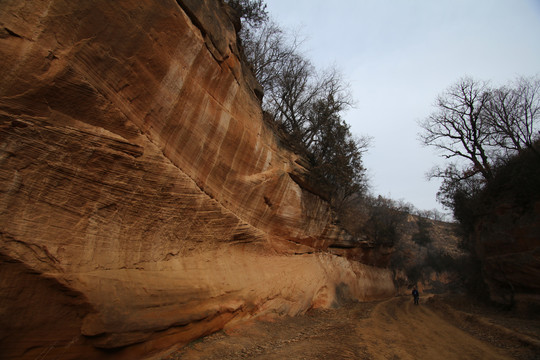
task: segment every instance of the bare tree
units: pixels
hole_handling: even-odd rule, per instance
[[[289,57],[283,65],[280,72],[276,74],[274,85],[265,95],[264,105],[267,111],[273,114],[276,121],[282,125],[288,133],[296,139],[301,139],[304,131],[308,125],[309,119],[308,114],[311,106],[317,97],[319,90],[313,80],[314,68],[310,61],[296,54],[293,56]]]
[[[336,68],[332,67],[321,73],[315,83],[314,87],[317,91],[315,95],[316,99],[308,110],[310,112],[307,114],[309,125],[302,133],[302,141],[308,149],[317,144],[320,139],[321,132],[328,121],[332,121],[332,118],[337,116],[348,108],[352,106],[353,102],[348,85],[344,82],[341,74]]]
[[[366,185],[362,156],[369,144],[368,138],[354,138],[341,116],[342,112],[352,105],[352,99],[348,85],[343,80],[341,73],[334,68],[320,72],[316,70],[311,61],[301,54],[299,48],[301,44],[297,37],[288,35],[272,21],[265,21],[260,27],[244,26],[240,33],[245,55],[256,77],[264,88],[262,104],[264,110],[284,131],[291,146],[309,159],[311,164],[311,177],[318,186],[331,200],[334,206],[339,206],[345,199],[353,194],[365,191]],[[253,0],[243,0],[238,3],[261,3]]]
[[[530,78],[520,77],[512,84],[495,89],[491,92],[489,102],[486,108],[485,115],[488,122],[492,129],[493,135],[493,141],[495,145],[510,151],[520,151],[527,147],[540,156],[539,151],[534,147],[534,143],[538,136],[537,128],[540,117],[540,77]]]
[[[491,143],[492,129],[483,114],[490,98],[487,83],[465,77],[450,87],[437,98],[437,111],[431,114],[424,122],[420,123],[423,131],[420,135],[420,139],[425,145],[432,146],[442,151],[446,159],[456,158],[467,159],[471,164],[472,171],[481,173],[484,178],[489,181],[493,176],[491,161],[493,150]]]
[[[343,80],[340,73],[333,68],[318,74],[308,60],[299,55],[291,56],[276,75],[273,87],[267,92],[264,104],[267,111],[273,114],[275,120],[282,125],[297,149],[303,152],[311,162],[312,177],[331,199],[334,206],[339,207],[345,199],[355,193],[366,191],[365,170],[362,163],[362,156],[369,144],[368,138],[354,138],[350,132],[349,126],[342,120],[341,113],[353,103],[348,86]]]
[[[499,88],[489,88],[486,83],[465,77],[449,88],[437,98],[437,110],[420,124],[423,130],[419,137],[425,145],[432,146],[440,150],[445,158],[453,161],[444,168],[435,168],[429,175],[443,180],[437,196],[438,201],[454,211],[454,216],[466,229],[470,230],[475,216],[481,207],[475,200],[487,188],[495,184],[517,153],[523,153],[526,149],[540,157],[538,147],[540,143],[538,131],[538,120],[540,116],[540,77],[526,78],[522,77]]]
[[[274,21],[270,20],[260,27],[256,29],[244,30],[240,34],[244,48],[244,52],[255,76],[263,87],[266,93],[270,92],[274,87],[279,74],[284,70],[284,66],[297,56],[298,49],[301,43],[296,37],[287,35]]]

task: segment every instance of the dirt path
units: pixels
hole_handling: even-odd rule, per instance
[[[272,322],[255,322],[235,329],[217,333],[196,342],[165,358],[169,360],[176,359],[337,359],[472,359],[535,359],[534,350],[519,351],[504,349],[495,343],[488,343],[457,327],[439,308],[422,304],[415,307],[410,298],[397,297],[380,303],[362,303],[352,304],[336,309],[310,311],[305,315]],[[517,347],[524,346],[520,342]]]
[[[373,312],[373,316],[362,325],[356,328],[372,359],[509,359],[508,355],[504,355],[501,350],[477,339],[445,320],[431,309],[425,306],[415,306],[409,299],[401,298],[396,298],[378,305]]]

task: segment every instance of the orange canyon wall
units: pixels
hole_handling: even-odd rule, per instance
[[[314,307],[329,307],[346,297],[367,301],[395,294],[390,271],[361,263],[362,250],[354,247],[353,239],[335,225],[329,205],[291,179],[305,173],[295,154],[280,147],[275,136],[262,120],[259,87],[240,59],[235,30],[227,9],[220,1],[171,0],[67,1],[58,0],[30,1],[6,0],[0,3],[0,263],[0,358],[131,358],[145,356],[189,341],[232,324],[262,316],[295,315]]]

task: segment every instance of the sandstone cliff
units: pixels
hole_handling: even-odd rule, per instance
[[[536,151],[526,150],[511,158],[497,170],[495,178],[483,191],[473,203],[475,214],[472,221],[470,239],[482,264],[481,271],[491,300],[536,316],[540,307],[540,157]]]
[[[354,261],[363,257],[348,234],[336,227],[328,204],[293,181],[305,172],[294,154],[280,147],[273,133],[261,119],[260,89],[240,59],[234,27],[221,1],[170,0],[156,1],[21,1],[7,0],[0,3],[0,207],[0,322],[0,358],[134,358],[179,345],[232,324],[257,316],[294,315],[313,307],[331,306],[345,297],[367,300],[391,296],[394,292],[391,272]]]
[[[483,264],[483,274],[492,300],[510,306],[517,306],[521,310],[538,314],[540,307],[540,202],[536,202],[535,206],[532,211],[526,211],[514,203],[501,203],[488,215],[478,221],[474,237],[477,249]]]

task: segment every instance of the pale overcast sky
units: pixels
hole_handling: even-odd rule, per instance
[[[356,107],[344,115],[354,134],[372,136],[374,140],[372,148],[363,160],[370,174],[373,193],[407,201],[422,209],[442,209],[435,197],[440,183],[426,180],[425,173],[442,160],[432,149],[422,147],[416,138],[420,128],[416,124],[434,111],[433,104],[438,94],[465,75],[482,80],[489,80],[495,85],[504,83],[519,75],[527,76],[540,74],[540,0],[271,0],[266,0],[268,13],[284,28],[297,31],[307,39],[304,45],[305,53],[320,69],[335,65],[343,73],[356,101]]]

